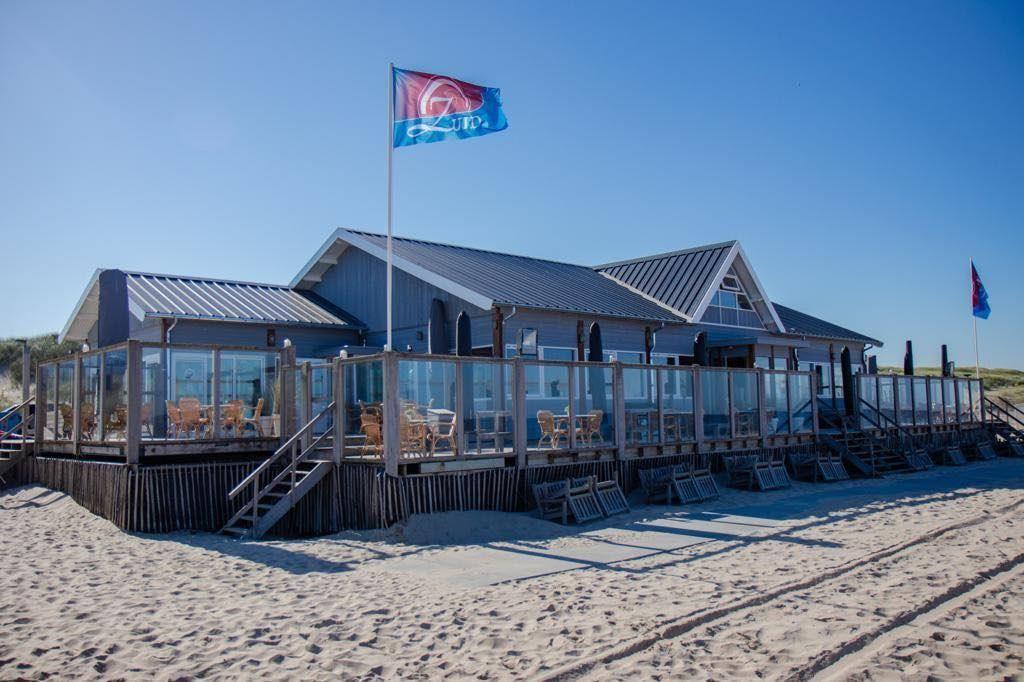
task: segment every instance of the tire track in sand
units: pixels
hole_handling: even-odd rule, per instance
[[[793,593],[804,591],[852,572],[940,538],[950,533],[986,523],[1014,511],[1024,504],[1024,499],[1014,502],[961,521],[936,528],[906,541],[894,544],[851,561],[845,562],[805,580],[797,581],[743,600],[693,615],[667,621],[646,635],[625,642],[607,652],[578,661],[550,672],[540,679],[551,682],[574,679],[596,668],[640,653],[660,643],[677,638],[695,629],[739,612],[764,605]]]

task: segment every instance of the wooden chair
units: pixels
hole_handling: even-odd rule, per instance
[[[153,404],[150,402],[143,402],[140,408],[140,414],[141,428],[146,431],[148,431],[150,437],[153,437],[152,420]]]
[[[440,442],[447,443],[454,455],[458,456],[457,429],[457,416],[453,413],[449,415],[439,415],[439,421],[434,425],[430,446],[431,454],[435,454]]]
[[[554,414],[548,410],[539,410],[537,413],[537,420],[541,433],[537,443],[538,448],[542,447],[545,440],[547,438],[551,449],[558,449],[560,440],[564,437],[567,441],[568,435],[567,428],[556,425]]]
[[[244,411],[244,402],[241,400],[232,400],[221,407],[221,417],[220,428],[224,434],[230,428],[234,433],[235,438],[241,437],[241,424]]]
[[[581,442],[585,442],[589,445],[592,445],[595,439],[599,442],[603,440],[601,432],[601,426],[604,414],[603,410],[597,409],[592,409],[582,419],[580,425],[577,430],[577,439]]]
[[[127,406],[123,405],[116,405],[113,410],[104,417],[104,438],[111,439],[119,433],[123,440],[126,438],[127,422]]]
[[[364,412],[361,418],[360,432],[364,435],[365,439],[361,451],[363,455],[367,454],[380,452],[383,446],[381,421],[378,414],[371,412]]]
[[[60,437],[63,439],[70,439],[73,434],[74,414],[72,405],[64,403],[58,405],[61,420]]]
[[[191,433],[195,434],[194,438],[199,438],[203,436],[209,425],[209,419],[203,416],[200,401],[196,398],[180,398],[178,404],[181,412],[182,422],[182,429],[186,435]]]
[[[172,400],[165,401],[168,425],[168,435],[171,439],[180,437],[184,429],[184,424],[181,410]]]
[[[243,410],[238,423],[238,436],[241,437],[244,431],[247,426],[252,426],[257,434],[261,438],[265,436],[261,421],[262,413],[264,402],[264,398],[259,398],[252,412],[251,416],[245,416],[245,411]]]
[[[94,437],[97,421],[94,406],[90,403],[83,402],[80,406],[80,435],[82,439],[90,440]]]
[[[427,425],[420,422],[415,411],[403,411],[400,422],[400,441],[402,454],[425,454],[428,450],[427,440],[428,432]]]

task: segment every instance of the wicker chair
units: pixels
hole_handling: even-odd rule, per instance
[[[178,404],[180,409],[182,422],[181,428],[186,435],[193,433],[197,439],[202,437],[206,431],[209,425],[209,419],[202,416],[201,402],[196,398],[180,398]]]
[[[168,436],[172,438],[176,438],[180,437],[184,429],[184,424],[181,410],[172,400],[165,401],[168,425]]]
[[[259,398],[254,408],[251,416],[246,417],[243,409],[238,424],[238,436],[241,437],[246,426],[252,426],[260,438],[265,436],[261,421],[262,412],[264,403],[264,398]]]
[[[379,413],[367,411],[362,414],[361,419],[360,432],[364,435],[365,439],[362,448],[362,454],[375,454],[380,452],[383,446],[382,433],[382,428]]]
[[[553,413],[548,410],[539,410],[537,413],[537,420],[541,434],[536,447],[541,448],[546,438],[551,449],[557,449],[562,438],[568,439],[568,431],[565,427],[556,425],[556,421]]]
[[[599,409],[592,409],[582,419],[577,431],[577,439],[590,445],[596,440],[599,442],[603,440],[601,432],[601,426],[603,419],[604,411]]]
[[[455,455],[458,455],[457,433],[457,418],[454,413],[450,415],[442,415],[432,431],[432,436],[430,444],[430,450],[432,455],[436,452],[440,443],[446,443]]]

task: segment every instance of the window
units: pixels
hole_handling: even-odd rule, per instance
[[[568,397],[568,367],[546,366],[527,362],[525,366],[526,386],[526,395],[531,396],[538,396],[558,398]],[[538,360],[568,362],[574,361],[576,357],[576,350],[571,348],[542,346],[538,348]],[[516,347],[512,345],[506,345],[506,358],[516,358]]]
[[[710,323],[744,327],[763,328],[764,326],[749,297],[734,270],[730,269],[723,279],[718,291],[714,295],[701,321]]]

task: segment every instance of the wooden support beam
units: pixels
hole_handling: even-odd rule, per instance
[[[280,431],[279,436],[282,444],[296,432],[295,421],[295,374],[296,370],[295,363],[296,359],[294,346],[289,345],[281,349],[281,370],[278,380],[280,384],[279,394],[281,398],[278,408],[280,417]]]
[[[528,440],[527,433],[526,386],[525,366],[521,357],[516,356],[513,361],[513,408],[514,430],[513,443],[518,467],[525,468],[527,461]]]
[[[617,459],[621,460],[625,458],[627,445],[625,403],[623,369],[620,361],[616,360],[612,364],[613,380],[613,409],[615,448]]]
[[[400,405],[398,389],[398,356],[394,351],[388,350],[383,353],[383,374],[384,392],[382,409],[383,429],[383,453],[385,468],[385,473],[389,476],[398,476],[398,467],[401,451],[399,422],[400,418]]]
[[[819,433],[819,414],[817,397],[816,374],[812,372],[810,374],[810,393],[812,413],[812,417],[813,431],[816,439]],[[792,415],[791,417],[791,425],[792,423]]]
[[[81,427],[82,418],[81,399],[82,363],[82,355],[76,353],[74,357],[73,372],[73,383],[72,406],[73,421],[72,428],[72,441],[74,444],[74,451],[77,456],[79,450],[80,442],[82,438]]]
[[[141,347],[139,342],[135,340],[128,340],[127,345],[127,384],[126,447],[126,459],[128,464],[135,465],[139,464],[141,440],[141,404],[142,400],[141,363]]]
[[[212,414],[210,419],[211,437],[216,439],[221,437],[221,394],[220,377],[221,371],[220,364],[221,360],[220,355],[220,350],[213,350],[212,365]]]
[[[97,424],[96,431],[98,442],[104,442],[106,435],[105,420],[105,392],[106,356],[105,351],[98,354],[99,359],[98,370],[98,392],[96,412]]]
[[[499,306],[492,307],[492,357],[497,358],[504,358],[504,315]]]
[[[699,453],[703,451],[704,441],[703,415],[703,404],[701,380],[701,375],[702,369],[698,366],[692,366],[693,378],[694,420],[695,452]]]
[[[576,361],[582,361],[586,360],[585,351],[585,327],[583,319],[578,319],[576,325]]]
[[[340,358],[334,358],[332,362],[333,384],[333,395],[335,406],[333,418],[334,426],[334,435],[332,443],[332,458],[335,465],[339,467],[344,457],[344,451],[345,435],[347,431],[347,406],[346,402],[347,396],[345,381],[345,366]]]
[[[653,333],[650,326],[646,326],[644,329],[645,364],[651,364],[653,345]]]

